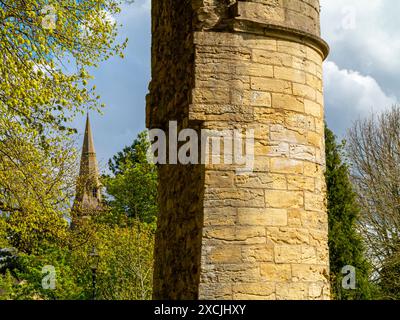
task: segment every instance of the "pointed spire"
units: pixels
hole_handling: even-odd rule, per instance
[[[97,161],[94,144],[92,132],[90,122],[89,113],[87,113],[86,124],[83,145],[82,150],[81,163],[80,172],[80,176],[95,175],[97,180],[98,168]]]
[[[74,212],[79,215],[84,216],[88,213],[101,210],[101,186],[99,178],[99,173],[92,132],[90,122],[89,114],[87,114],[86,125],[81,157],[79,177],[77,183],[76,196],[73,208]]]
[[[82,151],[82,154],[95,154],[95,150],[94,145],[92,133],[90,122],[89,113],[87,113],[86,125],[84,139]]]

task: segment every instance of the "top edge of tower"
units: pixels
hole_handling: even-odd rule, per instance
[[[329,52],[329,46],[321,39],[320,20],[320,0],[191,0],[192,7],[195,12],[196,19],[194,22],[194,27],[196,31],[209,30],[224,30],[230,28],[236,31],[243,32],[263,34],[287,37],[288,35],[294,38],[305,40],[319,48],[325,59]]]
[[[192,0],[192,6],[197,14],[197,26],[203,28],[217,27],[225,22],[227,19],[232,18],[243,20],[248,20],[265,24],[273,24],[285,27],[288,27],[309,33],[315,36],[320,36],[320,7],[319,0]]]

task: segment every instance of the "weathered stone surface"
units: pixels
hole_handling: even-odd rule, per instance
[[[274,283],[279,282],[289,281],[291,278],[291,266],[290,264],[284,265],[286,264],[265,263],[261,263],[260,268],[261,276],[265,278],[267,280],[265,281],[276,282]]]
[[[280,245],[276,245],[274,248],[275,256],[275,262],[279,264],[283,263],[284,264],[290,263],[291,264],[315,264],[317,260],[316,252],[315,248],[308,245],[303,245],[284,244]]]
[[[164,0],[152,2],[153,14],[152,78],[146,109],[147,127],[168,130],[168,121],[177,121],[179,129],[190,128],[199,133],[203,129],[221,130],[254,128],[254,166],[252,171],[238,174],[235,166],[221,162],[231,155],[219,155],[220,163],[207,163],[203,165],[160,165],[159,172],[160,213],[156,240],[154,282],[154,299],[329,299],[327,228],[324,173],[324,121],[322,75],[322,62],[327,51],[325,44],[319,39],[319,0],[190,0],[186,1]]]
[[[251,245],[242,246],[242,254],[243,262],[247,263],[268,262],[273,262],[274,260],[274,245],[270,242],[265,243],[267,244]]]
[[[303,174],[304,169],[304,162],[297,160],[292,159],[272,158],[271,161],[271,166],[270,168],[271,172],[277,173],[296,174]]]
[[[314,279],[323,278],[325,273],[327,275],[327,271],[325,266],[315,265],[306,265],[302,264],[298,265],[293,263],[292,268],[292,280],[295,281],[313,281]],[[317,288],[313,288],[314,291]]]
[[[239,263],[242,261],[241,248],[240,246],[220,246],[222,247],[212,248],[208,258],[211,263],[217,263],[215,264],[223,263],[230,264],[235,263]]]
[[[297,208],[302,207],[304,203],[304,199],[303,192],[293,191],[268,190],[265,194],[265,203],[267,207],[274,208],[285,208],[283,209],[292,208]]]
[[[305,300],[309,298],[309,289],[308,291],[309,284],[305,283],[295,282],[288,282],[284,283],[277,283],[276,286],[276,298],[279,300]]]
[[[228,225],[232,226],[236,224],[237,216],[237,209],[234,207],[220,207],[218,208],[204,208],[204,222],[205,226],[223,226]]]
[[[287,210],[283,209],[278,209],[264,208],[260,209],[256,208],[238,208],[238,223],[242,225],[257,226],[286,226],[288,222]]]
[[[233,292],[233,299],[238,300],[258,300],[262,299],[271,300],[275,300],[276,296],[275,295],[275,282],[271,282],[267,283],[237,283],[233,284],[232,288]]]
[[[271,174],[263,172],[258,173],[254,173],[245,175],[239,175],[235,177],[235,184],[237,187],[248,188],[253,188],[258,189],[262,188],[265,189],[269,189],[286,190],[287,186],[286,177],[283,175],[275,174]]]
[[[310,244],[310,237],[309,230],[303,228],[283,227],[279,228],[275,227],[276,228],[267,228],[267,238],[274,243],[279,244],[288,244],[292,245],[305,244]]]

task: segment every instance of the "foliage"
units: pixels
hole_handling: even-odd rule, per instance
[[[99,259],[96,272],[96,282],[95,299],[115,299],[122,300],[151,299],[154,231],[151,226],[138,222],[132,222],[129,227],[110,226],[96,221],[88,221],[85,229],[78,233],[74,230],[69,232],[70,245],[64,247],[56,246],[47,249],[35,255],[19,254],[17,264],[0,275],[0,299],[29,300],[80,299],[84,300],[92,299],[94,293],[92,268],[94,261],[90,254],[94,246],[99,254]],[[46,275],[43,271],[43,266],[54,266],[56,274],[56,290],[43,289],[42,284],[43,279]],[[90,236],[83,236],[89,229],[96,232],[90,232]]]
[[[364,255],[365,248],[357,228],[358,221],[360,210],[356,200],[356,196],[349,178],[349,170],[347,165],[343,161],[343,144],[337,145],[334,134],[326,126],[325,130],[326,152],[326,164],[327,162],[326,174],[328,206],[329,230],[329,241],[330,261],[331,283],[333,298],[343,300],[352,300],[369,299],[373,298],[373,288],[369,281],[370,271],[370,266]],[[350,265],[356,268],[356,290],[349,290],[343,289],[342,284],[343,275],[341,272],[343,267]]]
[[[0,114],[9,116],[8,120],[21,129],[35,129],[45,140],[44,128],[49,127],[64,130],[64,122],[77,112],[88,106],[97,107],[97,96],[93,87],[88,88],[88,81],[91,77],[88,68],[96,66],[116,53],[121,55],[126,43],[116,45],[117,26],[110,17],[120,11],[119,0],[85,0],[81,1],[71,0],[1,0],[0,5],[0,47],[1,51],[0,78]]]
[[[35,138],[28,134],[21,133],[18,137],[9,135],[7,139],[0,141],[0,213],[0,234],[11,245],[25,253],[32,253],[38,250],[40,246],[57,241],[61,241],[65,235],[67,224],[64,218],[69,204],[69,200],[73,190],[73,186],[75,159],[75,154],[69,143],[57,138],[52,140],[52,147],[47,151],[40,147]]]
[[[144,300],[151,299],[152,287],[153,254],[154,236],[154,231],[152,227],[135,220],[128,227],[110,226],[105,226],[99,236],[99,241],[98,248],[100,259],[97,282],[98,289],[97,290],[98,299],[117,300]]]
[[[70,137],[75,131],[69,127],[69,122],[77,113],[89,108],[98,108],[98,98],[94,87],[89,87],[90,69],[115,54],[121,55],[126,43],[119,44],[115,42],[118,27],[109,17],[119,12],[119,0],[86,0],[82,1],[68,0],[63,1],[49,0],[1,0],[0,5],[0,186],[0,232],[4,233],[8,243],[24,253],[33,254],[42,247],[61,240],[66,236],[67,225],[64,218],[72,194],[71,189],[73,177],[74,160]]]
[[[64,210],[53,194],[49,199],[49,207],[56,216],[52,216],[49,212],[40,211],[36,217],[29,219],[33,211],[18,209],[9,214],[3,214],[0,220],[0,239],[2,247],[17,247],[17,264],[9,265],[5,271],[0,269],[0,299],[93,299],[92,259],[90,253],[93,247],[97,248],[100,258],[96,275],[96,299],[151,299],[154,234],[154,224],[144,222],[124,214],[119,223],[115,223],[115,214],[120,212],[105,205],[102,211],[88,213],[89,219],[82,219],[73,229],[69,228],[63,215]],[[135,204],[140,210],[141,217],[154,217],[157,181],[154,168],[146,162],[133,165],[129,160],[121,166],[121,170],[111,185],[119,187],[114,189],[116,199],[123,199],[127,194],[120,195],[119,192],[124,192],[122,181],[127,185],[133,181],[144,188],[131,188],[130,192],[141,193],[129,195],[139,202]],[[45,290],[42,286],[43,273],[42,268],[46,265],[54,266],[56,271],[56,290]],[[52,223],[59,223],[62,235],[54,236],[46,228],[46,218]],[[67,171],[60,172],[60,183],[70,179]],[[154,193],[154,198],[148,198],[146,189]],[[145,135],[141,135],[140,148],[145,141]],[[24,224],[24,218],[28,218],[28,224]],[[49,164],[49,169],[55,167]],[[51,230],[56,230],[53,224]]]
[[[386,258],[379,273],[380,278],[379,283],[381,290],[383,299],[400,300],[400,251],[395,251],[390,257]]]
[[[75,279],[75,271],[71,267],[69,259],[70,252],[67,248],[54,247],[50,249],[45,250],[39,254],[35,255],[31,255],[20,253],[18,256],[17,265],[12,268],[7,270],[3,276],[0,273],[0,299],[25,300],[42,300],[46,299],[50,300],[59,299],[74,299],[79,297],[79,288],[76,284]],[[55,290],[43,288],[42,283],[44,277],[48,274],[44,268],[46,266],[54,266],[56,275]]]
[[[400,172],[400,106],[395,106],[377,116],[372,115],[368,118],[355,122],[349,133],[348,153],[352,163],[352,169],[353,178],[361,208],[361,226],[363,235],[368,248],[368,253],[373,264],[375,277],[382,291],[383,299],[399,299],[399,287],[400,269],[399,257],[400,249]]]
[[[108,196],[108,203],[112,209],[112,213],[114,217],[121,222],[126,221],[126,218],[131,218],[138,219],[143,222],[155,225],[155,222],[158,211],[157,198],[157,169],[155,165],[148,162],[146,157],[147,151],[150,146],[146,132],[142,132],[130,147],[126,147],[123,151],[117,154],[109,163],[110,170],[113,172],[114,176],[105,177],[104,182]]]
[[[147,132],[143,131],[144,132],[139,133],[137,138],[134,141],[131,146],[127,146],[121,151],[114,155],[112,159],[109,160],[109,168],[114,175],[124,173],[124,169],[129,161],[131,164],[144,163],[148,163],[147,158],[147,154],[150,147],[150,141],[149,143]]]
[[[144,136],[139,137],[132,148],[121,153],[113,178],[107,179],[112,195],[112,213],[106,209],[98,216],[94,215],[77,229],[70,229],[67,221],[76,180],[76,152],[72,146],[71,138],[75,131],[70,124],[75,115],[89,108],[99,109],[99,98],[94,87],[89,86],[91,68],[114,55],[121,55],[126,43],[116,43],[118,27],[111,17],[120,11],[120,0],[0,0],[0,239],[0,248],[8,248],[16,255],[3,260],[0,272],[0,299],[91,299],[93,294],[90,249],[94,246],[98,248],[100,260],[97,272],[97,299],[146,299],[151,297],[152,263],[154,235],[152,223],[156,214],[156,172],[153,166],[144,161],[146,147]],[[42,289],[43,269],[45,265],[54,266],[56,273],[56,290]],[[110,222],[115,213],[122,213],[130,222],[119,225]],[[130,151],[136,153],[131,157],[124,153]],[[136,216],[147,223],[136,221]],[[135,186],[126,191],[128,185]]]

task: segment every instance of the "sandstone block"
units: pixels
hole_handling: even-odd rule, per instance
[[[277,158],[272,158],[271,161],[271,166],[270,168],[271,172],[278,173],[285,173],[302,174],[303,172],[303,162],[301,161],[289,159]]]
[[[280,282],[289,281],[291,278],[291,265],[289,264],[285,264],[265,263],[261,263],[260,268],[261,276],[265,278],[267,280],[265,281],[276,282]]]
[[[303,228],[283,227],[277,228],[279,227],[267,227],[267,239],[272,242],[278,244],[298,245],[301,244],[310,244],[310,239],[309,230]]]
[[[316,151],[315,147],[303,145],[295,144],[291,144],[290,147],[290,158],[301,160],[305,160],[313,162],[317,161],[316,160]]]
[[[272,103],[272,100],[271,95],[269,92],[257,91],[252,91],[250,94],[251,96],[249,100],[250,100],[250,105],[252,106],[271,107]]]
[[[218,240],[233,241],[240,241],[248,243],[265,243],[266,239],[265,238],[265,228],[260,226],[248,227],[232,227],[228,226],[226,227],[209,227],[205,228],[203,232],[205,237]]]
[[[262,283],[237,283],[233,284],[232,288],[233,292],[233,299],[244,300],[250,300],[271,299],[271,300],[275,299],[275,283],[271,282],[264,282]]]
[[[306,82],[306,75],[303,71],[291,68],[274,66],[274,77],[278,79],[286,80],[303,84]]]
[[[233,299],[232,289],[232,285],[230,284],[222,284],[224,283],[218,284],[211,284],[202,281],[199,285],[199,296],[206,296],[214,300],[228,300]]]
[[[291,95],[287,95],[283,94],[273,93],[272,96],[272,107],[274,108],[288,110],[299,112],[304,112],[304,102],[302,98],[296,97]]]
[[[210,207],[204,209],[204,225],[207,226],[218,226],[231,225],[231,226],[235,225],[237,217],[237,209],[233,207],[212,208]]]
[[[276,286],[276,298],[279,300],[306,300],[308,297],[308,284],[306,283],[292,283],[288,282],[290,283],[277,283]]]
[[[324,197],[320,194],[317,194],[309,192],[305,192],[304,196],[305,202],[305,209],[309,211],[324,211],[326,207],[325,205],[325,201]]]
[[[240,18],[253,21],[257,21],[263,23],[267,20],[276,22],[281,23],[285,21],[285,11],[283,7],[275,6],[271,5],[261,2],[243,2],[239,1],[237,4],[237,8]]]
[[[247,263],[266,262],[273,262],[274,260],[274,250],[273,243],[272,245],[268,240],[266,244],[252,245],[247,245],[242,247],[242,255],[243,261]]]
[[[253,62],[250,62],[246,63],[240,63],[242,64],[236,66],[234,72],[239,75],[242,75],[254,77],[273,78],[273,66],[260,63]]]
[[[322,92],[322,79],[318,77],[307,73],[306,76],[306,83],[307,85],[312,87],[316,89],[317,91]]]
[[[309,86],[301,84],[295,83],[293,83],[293,94],[310,100],[315,100],[317,96],[316,90],[313,88]]]
[[[228,283],[232,284],[237,283],[244,283],[248,282],[253,283],[257,283],[261,282],[260,270],[259,266],[255,266],[254,264],[244,263],[240,264],[231,264],[215,265],[215,267],[211,273],[215,276],[214,279],[215,283]]]
[[[305,190],[313,192],[315,189],[315,185],[314,178],[302,176],[300,175],[289,175],[291,176],[287,176],[288,190]]]
[[[253,49],[252,52],[252,59],[254,62],[263,64],[271,66],[291,66],[293,62],[292,57],[291,55],[282,53],[278,53],[274,51],[270,51],[257,49]]]
[[[286,53],[291,55],[294,56],[302,57],[302,58],[306,57],[307,53],[307,49],[303,46],[297,43],[288,41],[278,40],[277,42],[278,52]]]
[[[265,91],[269,92],[278,93],[291,94],[292,92],[292,87],[291,82],[288,81],[262,77],[251,77],[250,81],[251,83],[251,88],[254,90]]]
[[[276,125],[271,125],[270,130],[270,136],[272,141],[286,141],[286,142],[302,144],[307,142],[307,138],[305,134],[299,133],[298,131],[289,129],[284,126],[280,124],[274,124]]]
[[[270,190],[265,191],[265,202],[267,207],[276,208],[298,208],[304,206],[304,201],[303,192],[293,191]]]
[[[284,175],[272,174],[257,172],[259,173],[255,173],[244,175],[239,175],[235,176],[235,185],[239,187],[248,188],[254,188],[258,189],[262,188],[265,189],[283,189],[283,190],[287,189],[286,179]]]
[[[284,263],[311,264],[315,264],[317,260],[317,256],[315,248],[307,245],[291,245],[283,244],[281,245],[276,245],[274,248],[275,258],[275,262],[279,264],[280,263]]]
[[[296,282],[299,281],[308,281],[313,282],[318,281],[322,281],[325,279],[324,274],[327,274],[326,266],[315,265],[293,264],[292,267],[292,275],[293,279],[292,280]],[[322,293],[322,287],[320,292]]]
[[[315,117],[321,118],[323,115],[323,110],[322,105],[307,99],[305,99],[304,102],[305,113],[309,114]]]
[[[241,251],[241,247],[239,246],[233,246],[225,245],[220,247],[214,248],[211,249],[208,258],[208,262],[212,264],[217,263],[215,264],[240,263],[242,260]]]
[[[243,225],[258,226],[286,226],[288,219],[287,214],[287,210],[283,209],[277,209],[265,208],[261,209],[253,208],[240,208],[238,212],[238,220],[239,224]]]
[[[237,207],[264,207],[264,191],[256,189],[250,189],[242,188],[244,189],[228,188],[207,188],[206,191],[205,198],[207,199],[205,202],[205,207],[224,207],[228,206]]]

